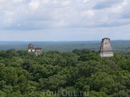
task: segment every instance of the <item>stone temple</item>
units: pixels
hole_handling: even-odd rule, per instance
[[[113,53],[111,43],[109,38],[103,38],[101,43],[100,50],[99,52],[101,57],[112,57],[113,55]]]
[[[31,42],[28,46],[28,53],[33,53],[37,56],[41,54],[42,54],[42,48],[34,48],[34,46]]]

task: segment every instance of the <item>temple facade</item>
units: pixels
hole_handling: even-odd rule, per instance
[[[101,43],[100,50],[99,52],[101,57],[112,57],[114,55],[112,49],[111,43],[109,38],[103,38]]]
[[[35,48],[33,44],[31,42],[28,46],[28,53],[33,53],[37,56],[41,54],[42,54],[42,48]]]

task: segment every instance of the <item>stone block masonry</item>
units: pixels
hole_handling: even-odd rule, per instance
[[[100,50],[99,52],[101,57],[112,57],[114,55],[112,49],[111,43],[109,38],[103,38],[101,43]]]
[[[33,53],[37,56],[41,54],[42,54],[42,48],[34,48],[34,46],[31,42],[28,46],[28,53]]]

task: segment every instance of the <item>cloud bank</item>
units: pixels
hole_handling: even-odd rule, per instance
[[[26,41],[30,40],[45,41],[59,41],[84,40],[98,40],[101,38],[105,37],[109,37],[113,39],[130,39],[126,36],[129,35],[130,29],[129,27],[130,23],[130,1],[128,0],[0,0],[0,29],[1,37],[0,35],[1,40],[21,40]],[[113,35],[117,35],[114,38]]]

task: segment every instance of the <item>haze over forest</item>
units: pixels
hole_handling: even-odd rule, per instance
[[[26,50],[28,49],[28,45],[29,43],[33,43],[35,46],[36,47],[40,47],[44,50],[42,51],[55,51],[55,50],[63,52],[64,51],[71,51],[75,49],[87,49],[99,51],[101,43],[101,41],[25,41],[27,42],[23,41],[25,42],[21,41],[0,41],[0,51],[3,50],[15,49],[16,50]],[[112,40],[111,42],[112,48],[114,52],[115,53],[124,51],[122,52],[129,52],[130,50],[130,40]]]

